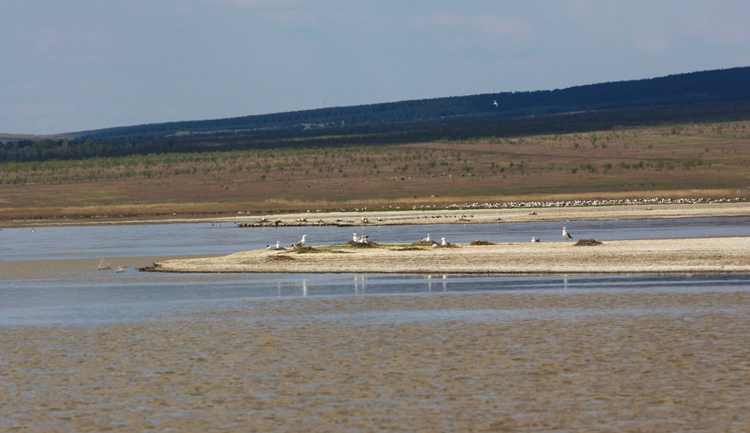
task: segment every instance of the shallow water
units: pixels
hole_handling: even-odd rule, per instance
[[[178,275],[139,273],[134,267],[150,265],[145,256],[159,257],[195,254],[203,255],[222,254],[263,247],[279,238],[291,243],[306,232],[312,244],[327,244],[347,241],[353,229],[332,227],[240,228],[226,223],[221,226],[197,224],[58,227],[0,230],[0,269],[6,269],[6,275],[0,275],[0,326],[52,325],[59,326],[162,320],[171,312],[221,309],[224,305],[254,300],[270,301],[280,298],[325,297],[475,292],[561,291],[749,289],[750,277],[743,275],[686,276],[682,275],[574,276],[473,276],[340,275]],[[379,242],[407,242],[419,239],[429,231],[433,238],[444,236],[452,242],[467,242],[478,239],[500,242],[520,242],[535,236],[560,242],[559,229],[563,223],[577,237],[594,237],[598,240],[750,235],[750,218],[692,218],[688,219],[526,223],[411,226],[383,226],[357,229]],[[95,270],[99,259],[129,267],[122,273]]]
[[[588,288],[407,295],[284,297],[218,303],[215,308],[163,312],[160,320],[92,326],[0,327],[0,429],[39,431],[350,431],[606,431],[610,432],[747,431],[750,426],[750,292],[738,286],[721,288],[723,278],[719,282],[706,280],[694,289],[592,290]]]
[[[242,303],[267,302],[284,299],[329,298],[351,297],[479,293],[551,293],[566,294],[617,291],[684,292],[750,290],[750,275],[737,274],[679,275],[569,275],[513,276],[440,275],[273,274],[192,275],[139,273],[132,269],[125,273],[86,271],[83,279],[55,280],[0,280],[0,326],[61,326],[170,320],[179,313],[197,313],[222,310]],[[406,320],[405,313],[387,316],[394,320]],[[88,280],[86,274],[99,278]],[[351,320],[361,320],[354,315]]]

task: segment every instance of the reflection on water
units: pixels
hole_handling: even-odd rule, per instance
[[[446,292],[447,290],[447,275],[442,274],[442,292]],[[428,275],[427,277],[428,281],[428,292],[433,292],[433,284],[432,280],[433,276],[432,275]],[[436,276],[436,278],[441,278],[440,276]]]
[[[299,299],[302,303],[306,298],[366,296],[422,295],[437,293],[465,293],[494,292],[499,294],[526,293],[548,293],[567,294],[624,290],[633,291],[695,291],[750,290],[750,275],[725,274],[689,275],[541,275],[534,276],[464,275],[303,274],[189,275],[148,274],[142,278],[135,278],[106,285],[84,281],[0,281],[0,326],[39,325],[78,325],[157,320],[169,320],[170,315],[180,311],[200,311],[219,310],[241,302],[272,302],[277,299]]]

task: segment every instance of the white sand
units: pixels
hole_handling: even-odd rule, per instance
[[[382,245],[376,248],[357,248],[346,245],[314,247],[312,251],[302,252],[294,250],[276,251],[260,250],[236,253],[229,256],[159,262],[155,270],[167,272],[239,272],[262,273],[438,273],[452,274],[469,273],[524,274],[554,273],[565,274],[588,273],[679,273],[750,272],[750,238],[744,237],[724,238],[610,241],[598,246],[575,246],[571,243],[519,243],[484,246],[459,245],[455,248],[436,248],[424,247],[412,249],[405,245]]]

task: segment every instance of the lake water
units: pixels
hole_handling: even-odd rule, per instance
[[[298,241],[303,234],[308,234],[308,242],[312,244],[330,244],[347,242],[355,230],[360,235],[368,235],[372,241],[384,243],[417,241],[430,232],[432,240],[444,237],[450,243],[463,243],[478,239],[494,242],[528,242],[532,236],[540,238],[543,242],[562,242],[561,226],[565,225],[574,238],[595,238],[601,240],[650,239],[737,236],[750,236],[750,217],[730,218],[701,218],[634,220],[477,224],[451,224],[359,227],[330,227],[238,228],[232,223],[217,225],[203,223],[189,224],[51,227],[31,229],[3,229],[0,233],[0,261],[25,260],[118,257],[228,254],[235,252],[261,248],[279,241],[286,246]]]
[[[136,267],[169,257],[234,253],[279,241],[288,246],[306,232],[312,245],[349,241],[353,228],[240,229],[233,225],[179,224],[167,225],[3,229],[0,233],[0,430],[68,432],[73,431],[374,431],[748,431],[750,427],[750,275],[718,274],[682,275],[534,275],[218,274],[169,274],[137,272]],[[564,224],[576,238],[623,239],[750,235],[750,218],[372,227],[363,232],[376,242],[412,242],[429,233],[455,243],[481,239],[495,242],[562,241],[559,228]],[[96,269],[101,260],[128,267],[124,272]]]
[[[750,236],[750,217],[647,220],[597,221],[410,226],[347,227],[239,228],[228,222],[220,226],[205,223],[193,224],[54,227],[7,229],[0,230],[0,260],[7,266],[50,268],[36,277],[0,276],[0,326],[52,325],[57,326],[168,320],[171,314],[215,310],[240,302],[266,302],[281,298],[361,296],[393,296],[411,294],[483,292],[633,290],[742,290],[750,288],[750,277],[743,275],[529,276],[357,275],[250,274],[232,275],[177,275],[142,273],[131,267],[120,273],[96,270],[96,261],[133,263],[134,258],[227,254],[245,250],[261,248],[280,240],[283,245],[290,245],[306,233],[311,245],[347,242],[355,230],[377,242],[413,242],[430,233],[433,239],[444,237],[450,242],[461,243],[478,239],[496,242],[526,242],[534,235],[544,241],[561,242],[560,227],[564,224],[575,238],[595,238],[601,240],[735,236]],[[56,270],[66,266],[72,270]]]

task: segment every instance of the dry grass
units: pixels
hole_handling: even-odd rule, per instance
[[[603,244],[602,242],[595,239],[580,239],[572,246],[598,246]]]
[[[496,245],[493,243],[488,241],[480,240],[475,240],[470,242],[470,245],[475,246],[479,246]]]

